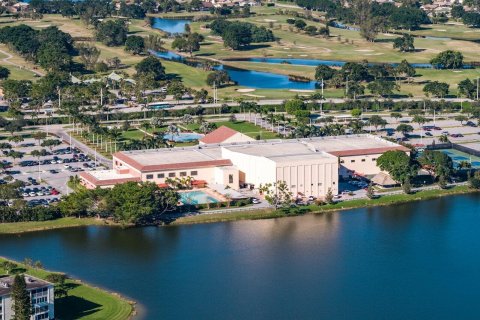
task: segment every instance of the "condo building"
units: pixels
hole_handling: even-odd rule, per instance
[[[54,285],[51,283],[25,274],[26,289],[30,294],[30,299],[32,306],[32,314],[29,319],[33,320],[54,319]],[[14,276],[0,278],[0,320],[7,320],[14,319],[14,313],[12,309],[13,304],[13,300],[11,296],[12,292],[12,287],[14,280]]]

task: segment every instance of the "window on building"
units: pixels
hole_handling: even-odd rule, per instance
[[[335,185],[337,183],[333,182],[332,181],[332,185]]]
[[[356,160],[351,160],[351,163],[354,163],[355,161]]]
[[[191,171],[190,174],[192,176],[197,176],[198,175],[198,171]]]
[[[233,174],[229,174],[229,182],[230,184],[234,182],[234,179]]]
[[[157,178],[164,178],[165,176],[165,174],[163,173],[159,173],[158,175],[157,173]]]
[[[180,176],[183,177],[187,176],[187,172],[180,172]]]
[[[176,176],[175,172],[172,172],[167,175],[170,177],[175,177]]]
[[[151,180],[149,179],[153,179],[153,174],[148,174],[147,176],[146,174],[146,179]]]
[[[377,159],[376,158],[372,158],[372,161],[376,161]]]
[[[322,186],[322,183],[318,183],[318,186]]]
[[[365,162],[365,159],[361,159],[361,162]]]
[[[296,185],[291,185],[291,188],[296,188]]]
[[[344,160],[340,160],[340,163],[344,163]]]

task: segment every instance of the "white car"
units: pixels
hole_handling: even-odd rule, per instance
[[[259,199],[253,198],[252,199],[252,204],[257,204],[261,203]]]
[[[316,198],[313,196],[309,196],[308,199],[310,201],[314,201]]]
[[[37,192],[36,195],[38,196],[42,196],[45,194],[42,192]]]
[[[70,167],[70,165],[66,164],[65,163],[64,168],[69,169]]]
[[[34,192],[30,192],[29,195],[32,196],[32,197],[38,195]]]
[[[29,193],[24,192],[23,194],[22,192],[22,196],[25,197],[29,197]]]

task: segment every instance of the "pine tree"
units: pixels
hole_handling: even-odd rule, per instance
[[[405,194],[411,194],[412,190],[411,191],[411,186],[410,179],[407,178],[402,186],[402,188]]]
[[[333,193],[331,189],[332,188],[328,188],[327,192],[325,196],[325,202],[328,204],[332,204],[334,202],[333,199]]]
[[[13,302],[12,309],[14,313],[13,320],[29,320],[31,314],[32,308],[31,306],[30,295],[26,287],[25,277],[22,275],[16,275],[12,287],[12,296]]]
[[[373,199],[375,196],[374,190],[372,184],[369,184],[367,190],[366,195],[369,199]]]

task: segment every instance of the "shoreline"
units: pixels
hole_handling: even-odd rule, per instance
[[[426,200],[430,200],[448,196],[477,193],[480,192],[480,190],[471,189],[467,186],[455,186],[447,189],[435,189],[420,191],[407,195],[403,193],[391,195],[379,195],[380,197],[376,199],[355,199],[329,205],[317,206],[316,205],[301,207],[307,209],[307,212],[298,214],[286,214],[278,211],[270,210],[263,210],[248,212],[200,215],[180,218],[167,226],[173,226],[193,224],[208,223],[225,222],[247,220],[274,219],[274,218],[293,217],[308,214],[316,214],[337,212],[355,209],[381,207],[386,206]]]
[[[69,291],[69,296],[79,297],[85,300],[86,293],[91,293],[86,297],[96,297],[100,300],[100,296],[106,296],[116,302],[113,307],[115,308],[119,307],[118,303],[124,304],[128,304],[129,308],[128,315],[121,315],[114,318],[120,320],[134,319],[138,318],[144,308],[135,301],[121,294],[89,283],[75,277],[71,277],[67,274],[62,272],[45,269],[36,268],[26,265],[22,262],[4,256],[0,256],[0,262],[7,261],[17,264],[19,268],[24,269],[27,274],[43,279],[49,274],[55,273],[56,274],[63,274],[67,275],[67,279],[66,283],[70,283],[78,285],[78,287],[69,290],[72,291],[82,288],[88,292],[79,292],[72,295]],[[57,311],[59,308],[59,302],[56,300],[55,305]],[[106,307],[106,304],[102,305],[100,306]]]
[[[306,212],[293,214],[286,214],[278,210],[268,209],[222,213],[199,214],[186,217],[181,217],[171,223],[155,226],[164,227],[192,224],[224,222],[247,220],[274,219],[275,218],[290,217],[307,214],[315,214],[354,209],[385,206],[432,199],[454,195],[467,194],[480,192],[465,185],[460,186],[454,186],[447,189],[434,189],[418,191],[407,195],[403,193],[390,195],[385,195],[377,194],[378,198],[374,199],[355,199],[332,204],[319,206],[313,205],[301,207],[306,209]],[[18,234],[68,228],[83,227],[94,225],[113,227],[118,227],[119,225],[103,219],[66,217],[55,220],[32,222],[0,223],[0,235],[14,234]]]

